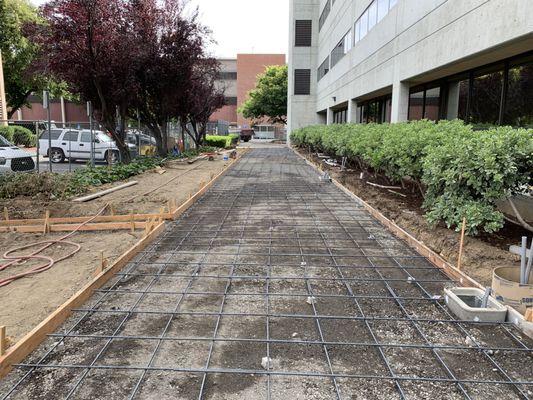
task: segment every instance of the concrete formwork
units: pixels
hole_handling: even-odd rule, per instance
[[[397,398],[512,399],[533,396],[532,343],[510,325],[498,323],[484,324],[454,320],[442,300],[443,288],[454,284],[441,272],[378,224],[363,208],[331,184],[321,182],[315,172],[287,148],[253,150],[240,161],[180,219],[101,290],[77,314],[0,384],[0,399],[288,399],[393,399]]]

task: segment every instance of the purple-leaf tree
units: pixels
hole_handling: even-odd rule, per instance
[[[205,139],[207,127],[211,115],[225,104],[224,87],[219,83],[218,79],[220,72],[220,67],[218,61],[212,58],[204,58],[194,67],[190,86],[183,99],[185,103],[183,107],[183,112],[180,118],[182,129],[193,139],[196,149],[200,146]]]
[[[130,22],[123,17],[129,3],[123,0],[51,0],[40,9],[47,24],[35,27],[34,39],[40,46],[40,69],[67,83],[70,91],[79,95],[84,100],[91,101],[97,118],[116,142],[124,162],[128,162],[130,158],[125,138],[126,134],[126,122],[131,100],[137,86],[135,82],[136,50],[133,42],[129,40]]]

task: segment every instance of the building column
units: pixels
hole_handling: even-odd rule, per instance
[[[347,123],[359,123],[358,118],[358,112],[357,102],[354,100],[349,100],[348,103],[347,119]]]
[[[458,118],[459,104],[460,92],[460,82],[450,82],[448,85],[448,95],[447,112],[446,119],[451,120]]]
[[[333,118],[334,112],[332,108],[328,108],[327,111],[327,113],[326,124],[329,125],[333,124]]]
[[[393,84],[392,99],[391,122],[393,123],[407,121],[408,119],[409,97],[409,85],[406,83],[398,81]]]

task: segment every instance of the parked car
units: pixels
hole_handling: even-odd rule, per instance
[[[31,156],[25,151],[13,145],[2,136],[0,134],[0,173],[13,172],[24,172],[33,171],[35,168],[35,164]]]
[[[246,142],[250,141],[255,132],[254,131],[253,129],[241,129],[240,132],[240,140]]]
[[[41,134],[39,141],[39,154],[45,157],[49,157],[52,163],[60,163],[69,158],[72,160],[87,160],[91,159],[91,134],[90,130],[51,129],[51,146],[49,149],[49,131],[46,131]],[[110,165],[119,161],[119,151],[114,141],[108,135],[101,131],[93,131],[94,137],[94,159],[100,161],[107,161]]]

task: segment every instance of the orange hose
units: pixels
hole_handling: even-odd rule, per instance
[[[26,271],[0,280],[0,287],[6,286],[18,279],[31,275],[43,272],[52,268],[54,264],[64,260],[74,255],[81,249],[81,245],[65,240],[77,233],[84,225],[85,225],[91,222],[105,211],[109,204],[106,204],[97,214],[81,224],[71,232],[55,240],[37,242],[22,246],[9,250],[3,254],[2,258],[6,260],[10,260],[9,262],[0,266],[0,272],[14,265],[20,264],[31,259],[37,259],[46,260],[45,264],[32,268]],[[72,251],[66,255],[56,260],[48,256],[40,255],[40,253],[54,245],[60,243],[66,244],[75,247]],[[33,247],[39,246],[44,245],[28,255],[10,255],[13,253]]]

